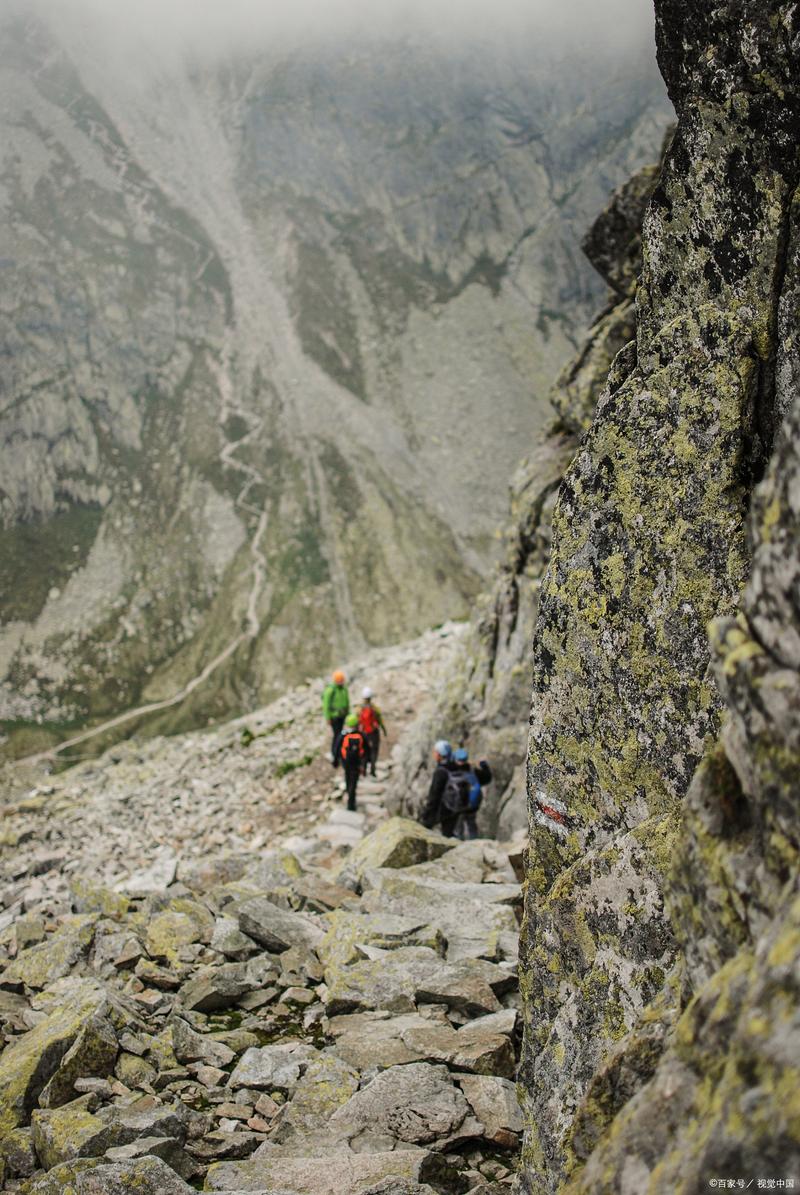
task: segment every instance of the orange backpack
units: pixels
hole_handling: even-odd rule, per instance
[[[363,737],[360,731],[354,729],[343,736],[341,747],[341,757],[344,762],[353,762],[362,758],[364,754],[365,749]]]

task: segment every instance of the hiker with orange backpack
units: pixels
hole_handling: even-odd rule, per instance
[[[373,702],[373,691],[368,687],[364,687],[362,694],[362,702],[358,712],[358,725],[364,736],[367,750],[367,765],[372,777],[376,777],[376,767],[380,746],[381,733],[386,734],[386,730],[381,712]]]
[[[353,812],[356,808],[356,793],[359,776],[365,771],[367,754],[365,736],[359,728],[359,717],[354,713],[347,716],[343,727],[334,745],[334,766],[341,762],[344,772],[348,801],[347,808]]]

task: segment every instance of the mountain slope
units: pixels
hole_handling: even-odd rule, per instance
[[[154,727],[189,725],[244,707],[361,645],[397,639],[465,610],[493,553],[492,539],[520,442],[542,419],[535,389],[564,360],[594,289],[571,243],[584,211],[656,141],[666,104],[647,64],[621,70],[612,56],[573,68],[522,47],[488,54],[413,41],[190,64],[167,47],[114,47],[56,17],[49,27],[26,17],[7,27],[3,43],[4,138],[3,365],[1,428],[3,538],[2,715],[18,752],[129,708],[163,704]]]

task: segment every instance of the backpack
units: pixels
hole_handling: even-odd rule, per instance
[[[368,734],[372,733],[378,729],[378,719],[376,709],[370,705],[364,705],[359,712],[359,728],[363,733]]]
[[[475,774],[471,769],[463,773],[464,777],[468,780],[470,785],[469,805],[469,809],[472,813],[479,808],[481,801],[482,788]]]
[[[344,735],[341,746],[341,754],[342,760],[346,763],[360,762],[364,752],[364,743],[362,735],[359,731],[351,731]]]
[[[472,785],[468,774],[464,772],[450,772],[441,799],[441,808],[443,812],[453,815],[458,815],[468,812],[471,808],[471,793]]]

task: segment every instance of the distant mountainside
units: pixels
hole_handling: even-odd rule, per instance
[[[1,139],[0,224],[0,722],[16,755],[46,745],[76,728],[151,703],[153,728],[187,727],[244,708],[365,645],[394,641],[466,610],[492,561],[510,473],[546,414],[546,385],[573,348],[599,291],[578,249],[580,233],[609,190],[655,152],[670,112],[654,66],[601,53],[565,61],[543,45],[446,48],[411,38],[341,50],[259,54],[193,67],[167,50],[93,44],[90,30],[24,18],[6,20],[0,43]]]

